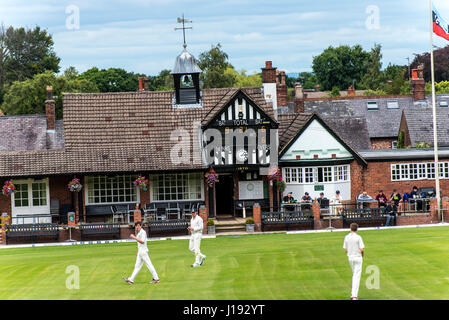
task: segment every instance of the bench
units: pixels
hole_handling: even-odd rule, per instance
[[[15,224],[6,226],[6,244],[8,244],[10,238],[23,238],[30,239],[34,243],[37,237],[42,237],[51,238],[55,240],[59,240],[59,233],[58,224],[45,223],[41,224]]]
[[[355,222],[361,222],[382,221],[386,221],[385,208],[368,208],[364,209],[344,208],[342,211],[343,225],[348,224]],[[394,219],[394,220],[396,224],[396,219]]]
[[[187,235],[189,233],[187,229],[189,225],[188,220],[186,219],[174,219],[170,220],[158,220],[152,221],[147,224],[149,228],[149,235],[150,235],[155,232],[164,231],[185,231]]]
[[[116,236],[120,239],[120,223],[94,223],[90,224],[80,224],[79,230],[80,230],[81,235],[81,239],[83,242],[86,236],[95,235],[109,235]]]
[[[277,225],[281,224],[285,225],[288,231],[291,224],[310,224],[310,228],[313,229],[314,221],[313,214],[311,210],[303,211],[276,212],[263,212],[261,215],[261,223],[262,231],[264,231],[265,225]]]

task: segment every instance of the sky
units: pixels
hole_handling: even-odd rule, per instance
[[[274,66],[289,73],[294,72],[311,71],[313,57],[318,55],[329,46],[350,45],[360,44],[365,50],[369,50],[377,43],[382,45],[383,67],[391,63],[405,65],[409,56],[411,62],[416,54],[430,50],[429,4],[426,0],[270,0],[89,0],[0,0],[0,22],[7,26],[34,28],[36,26],[47,29],[53,36],[55,53],[61,58],[61,71],[73,65],[80,73],[92,67],[105,68],[113,67],[155,76],[163,69],[172,69],[177,55],[182,51],[182,31],[175,31],[177,18],[183,15],[191,20],[193,29],[186,31],[187,50],[196,57],[218,43],[229,56],[230,63],[238,70],[244,69],[249,73],[259,72],[267,60],[272,61]],[[433,0],[434,4],[444,18],[449,22],[449,0]],[[434,45],[440,47],[449,44],[444,40],[434,35]]]

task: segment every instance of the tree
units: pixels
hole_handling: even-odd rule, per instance
[[[449,80],[449,45],[445,47],[435,50],[434,51],[434,59],[435,77],[435,81],[438,82],[446,80]],[[411,64],[411,69],[415,69],[420,64],[424,64],[424,78],[426,82],[431,81],[431,76],[430,53],[426,52],[421,54],[417,55]]]
[[[334,86],[329,94],[330,97],[337,97],[341,96],[339,88],[336,86]]]
[[[236,80],[234,75],[230,73],[225,73],[228,67],[233,68],[233,67],[228,61],[228,56],[225,52],[221,50],[221,45],[219,42],[216,46],[212,46],[210,50],[205,52],[201,53],[199,57],[198,65],[202,70],[200,77],[200,79],[203,83],[203,88],[221,88],[232,87]]]
[[[51,35],[45,30],[41,30],[38,26],[33,29],[17,28],[11,27],[6,29],[3,24],[0,28],[0,101],[1,103],[1,96],[5,89],[5,86],[10,84],[15,81],[21,81],[32,78],[35,75],[49,70],[53,72],[59,72],[59,66],[60,58],[57,57],[53,49],[54,42]]]
[[[228,67],[225,71],[224,75],[229,75],[235,79],[233,85],[232,83],[232,87],[243,87],[262,86],[262,78],[260,73],[257,73],[252,75],[248,75],[246,74],[246,70],[243,69],[239,71],[237,71],[233,68],[232,67]]]
[[[297,78],[294,78],[286,76],[286,81],[287,87],[292,88],[294,88],[294,84],[297,82],[301,83],[304,89],[314,89],[317,84],[318,84],[318,80],[314,73],[310,72],[301,72],[298,76]]]
[[[152,77],[150,77],[150,90],[168,90],[173,89],[174,85],[173,80],[173,76],[171,75],[171,71],[167,69],[162,69],[164,70],[160,71],[159,75]]]
[[[45,113],[46,87],[50,84],[53,88],[53,93],[56,97],[56,117],[61,120],[63,111],[62,106],[62,92],[100,92],[95,84],[87,80],[79,79],[68,79],[64,76],[57,76],[51,71],[47,71],[43,73],[36,75],[31,79],[14,82],[5,93],[2,109],[6,115],[33,114],[40,114]]]
[[[127,92],[136,91],[138,88],[138,77],[143,77],[146,75],[140,74],[135,74],[132,72],[127,72],[126,70],[119,68],[99,69],[95,67],[90,69],[79,75],[78,79],[82,79],[87,80],[95,84],[101,92]]]
[[[365,71],[360,83],[360,88],[375,90],[379,89],[383,82],[383,75],[381,71],[382,64],[381,61],[382,57],[381,48],[381,44],[375,44],[370,53],[368,58],[365,62]]]
[[[345,90],[350,86],[352,86],[354,80],[358,83],[362,78],[366,71],[366,62],[370,57],[370,53],[364,51],[360,45],[356,45],[352,47],[346,45],[335,48],[331,46],[326,49],[319,55],[314,57],[312,68],[323,90],[331,90],[335,85],[341,90]]]

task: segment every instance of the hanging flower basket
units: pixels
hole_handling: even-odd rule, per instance
[[[146,176],[140,176],[133,182],[134,186],[138,186],[141,190],[145,192],[148,191],[148,186],[149,180],[144,177]]]
[[[72,192],[77,192],[81,191],[82,187],[82,183],[81,185],[80,180],[81,179],[75,178],[71,180],[68,185],[68,189]]]
[[[209,186],[209,187],[213,187],[215,184],[215,183],[219,182],[219,175],[214,171],[216,170],[210,169],[210,171],[205,174],[206,181]]]
[[[9,180],[7,180],[4,185],[2,189],[2,193],[5,195],[10,195],[14,193],[16,193],[16,188],[14,184]]]

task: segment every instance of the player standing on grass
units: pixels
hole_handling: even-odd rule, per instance
[[[199,216],[195,210],[192,212],[192,216],[191,220],[190,225],[188,229],[191,233],[189,245],[189,250],[195,254],[195,261],[192,267],[198,267],[203,264],[204,260],[207,257],[200,252],[200,245],[202,237],[203,225],[203,219]]]
[[[134,280],[142,266],[144,262],[153,276],[153,280],[149,283],[155,284],[160,281],[155,269],[151,262],[151,261],[148,255],[147,236],[146,231],[142,227],[140,221],[136,221],[135,226],[137,237],[132,233],[130,237],[138,242],[138,249],[136,262],[134,270],[130,278],[123,278],[124,281],[130,284],[134,284]]]
[[[362,269],[362,264],[364,253],[364,244],[362,238],[357,233],[358,225],[355,223],[351,223],[350,228],[352,232],[345,236],[343,247],[347,254],[348,258],[353,274],[352,280],[352,284],[351,299],[356,301],[357,299]]]

